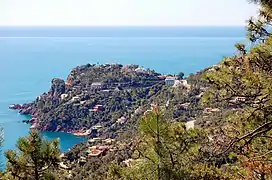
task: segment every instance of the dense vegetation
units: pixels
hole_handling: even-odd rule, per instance
[[[177,124],[169,124],[169,120],[156,110],[151,114],[146,116],[141,122],[141,135],[139,136],[141,140],[135,153],[139,153],[139,157],[134,159],[132,165],[126,167],[118,166],[113,166],[111,170],[111,178],[128,179],[234,179],[272,179],[272,142],[271,138],[272,132],[272,50],[271,26],[272,18],[272,1],[262,1],[253,1],[259,3],[261,7],[259,20],[250,19],[248,28],[250,41],[257,42],[248,52],[243,44],[237,44],[236,46],[239,51],[237,55],[225,59],[218,65],[205,72],[203,78],[210,84],[202,99],[202,103],[211,107],[215,107],[225,110],[216,117],[210,116],[208,120],[213,122],[207,124],[207,118],[199,117],[198,124],[205,129],[185,130],[184,126]]]
[[[54,174],[59,164],[60,158],[60,152],[59,148],[58,139],[50,142],[42,139],[37,131],[32,131],[28,137],[19,139],[17,145],[18,150],[10,150],[6,152],[7,162],[7,171],[2,178],[7,180],[11,179],[16,180],[24,179],[25,180],[29,180],[36,179],[34,180],[47,179],[55,179],[56,177]]]
[[[145,104],[146,100],[155,95],[162,87],[164,83],[163,80],[158,78],[159,75],[153,71],[140,68],[136,65],[124,66],[117,64],[105,65],[97,66],[89,64],[84,66],[78,67],[73,70],[68,77],[66,82],[60,79],[52,79],[52,86],[49,92],[42,95],[34,102],[24,107],[21,111],[21,113],[29,113],[32,115],[37,128],[42,130],[74,132],[84,129],[88,129],[97,124],[102,125],[105,130],[111,128],[115,129],[118,128],[117,120],[122,117],[129,118],[138,107]],[[91,111],[97,105],[101,105],[104,107],[99,111]],[[97,87],[92,84],[102,84]]]
[[[199,84],[202,84],[200,79],[201,73],[191,76],[186,80],[192,84],[192,85],[189,91],[186,87],[180,86],[176,88],[174,87],[163,86],[157,94],[151,98],[147,100],[147,105],[144,105],[143,109],[147,109],[138,114],[134,114],[127,123],[122,126],[122,128],[115,132],[119,135],[115,138],[116,142],[114,144],[114,151],[110,151],[104,156],[100,158],[92,158],[86,162],[80,164],[81,158],[84,154],[85,150],[90,146],[87,142],[77,146],[67,153],[66,154],[67,158],[66,163],[70,165],[72,169],[73,178],[78,180],[83,179],[106,179],[108,174],[104,173],[109,171],[109,164],[118,165],[122,166],[134,156],[135,157],[134,151],[138,148],[138,143],[142,138],[138,136],[138,132],[139,120],[144,114],[148,113],[152,109],[154,109],[155,104],[159,104],[160,108],[165,109],[164,113],[164,117],[167,118],[168,124],[176,122],[183,122],[194,120],[198,115],[202,114],[203,109],[200,104],[200,97],[199,95],[204,89],[201,90]],[[154,105],[150,106],[154,101]]]
[[[255,0],[251,2],[260,4],[260,14],[258,18],[249,20],[248,35],[253,44],[249,49],[243,44],[235,45],[239,51],[235,56],[226,58],[217,65],[188,77],[180,85],[166,86],[158,73],[148,70],[143,70],[137,66],[107,65],[98,66],[90,65],[75,68],[68,77],[66,83],[59,79],[53,79],[51,90],[39,98],[33,103],[24,107],[20,112],[32,114],[40,129],[71,131],[83,128],[87,129],[100,123],[105,129],[99,134],[89,136],[91,141],[77,145],[59,159],[59,151],[57,147],[57,142],[43,142],[35,131],[28,137],[19,140],[18,145],[20,152],[10,151],[6,153],[8,160],[7,172],[4,177],[10,179],[77,179],[157,179],[161,180],[176,179],[242,179],[249,180],[254,179],[267,180],[272,179],[272,31],[272,0]],[[88,155],[89,148],[104,147],[105,143],[101,138],[115,138],[100,156],[92,156]],[[101,82],[106,84],[107,93],[101,89],[92,89],[93,82]],[[104,109],[96,113],[88,110],[98,104],[104,105]],[[66,164],[63,168],[59,168],[60,162]],[[74,96],[80,97],[70,103]],[[179,73],[179,78],[183,79],[183,74]],[[48,174],[49,170],[56,175]],[[93,141],[95,136],[99,142]],[[60,98],[65,94],[65,98]]]

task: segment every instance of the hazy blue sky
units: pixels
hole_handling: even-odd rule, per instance
[[[244,25],[244,22],[252,15],[256,14],[256,5],[249,5],[246,0],[0,0],[0,25]]]

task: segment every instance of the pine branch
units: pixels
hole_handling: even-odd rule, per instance
[[[272,122],[268,122],[257,128],[251,132],[239,138],[234,139],[233,141],[229,143],[228,147],[221,153],[219,154],[223,154],[225,153],[231,149],[233,145],[241,141],[242,140],[243,140],[250,137],[251,138],[253,138],[260,134],[264,133],[272,129]],[[263,128],[267,128],[263,130],[262,130]]]

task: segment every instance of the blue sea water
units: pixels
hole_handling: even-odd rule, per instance
[[[0,27],[0,78],[1,82],[0,91],[0,124],[4,129],[4,144],[3,151],[14,148],[18,137],[26,136],[29,130],[29,126],[20,122],[28,117],[19,115],[16,111],[9,110],[8,105],[15,103],[21,103],[30,102],[42,93],[48,91],[51,79],[57,77],[65,79],[72,68],[78,65],[89,63],[93,64],[100,63],[109,63],[138,64],[144,67],[152,69],[165,74],[183,72],[187,75],[195,72],[209,66],[216,64],[225,56],[233,55],[235,52],[234,44],[240,42],[246,42],[245,35],[245,31],[243,27],[76,27]],[[42,134],[45,138],[50,139],[59,137],[61,141],[61,150],[66,151],[74,145],[85,140],[65,133],[59,133],[43,132]],[[3,153],[0,155],[1,161],[4,161]]]

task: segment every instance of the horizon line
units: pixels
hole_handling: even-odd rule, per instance
[[[4,27],[8,27],[12,28],[12,27],[16,28],[17,27],[33,27],[37,28],[41,27],[59,27],[57,28],[66,27],[74,28],[85,27],[167,27],[165,28],[170,27],[246,27],[246,25],[0,25],[0,28]]]
[[[185,37],[181,36],[0,36],[0,39],[15,39],[19,38],[24,39],[59,39],[57,38],[62,39],[72,38],[70,39],[76,38],[74,39],[85,38],[93,39],[110,38],[114,39],[119,38],[136,38],[153,39],[193,39],[246,39],[246,37],[238,36],[229,36],[231,37],[223,36],[203,36],[205,37],[197,36],[187,36],[189,37],[183,36]]]

